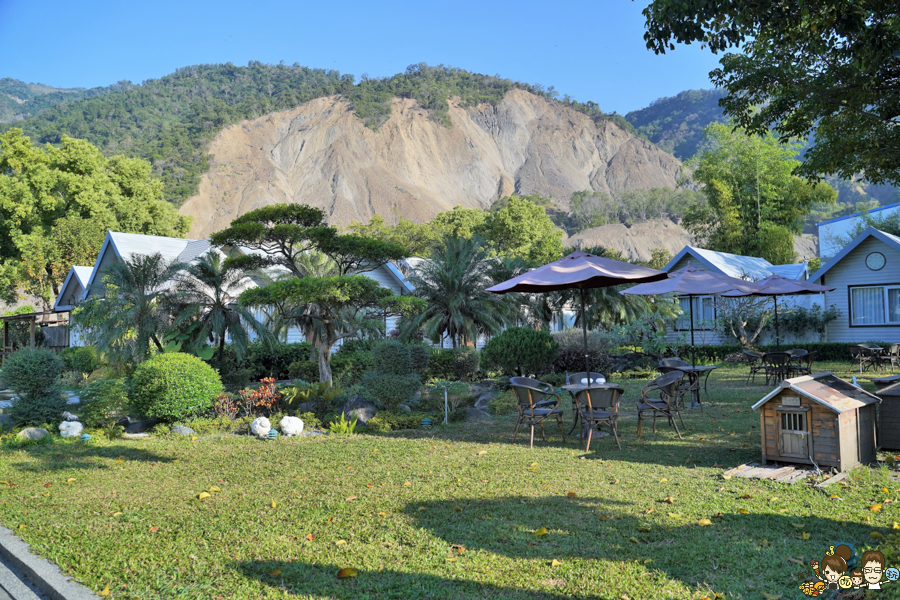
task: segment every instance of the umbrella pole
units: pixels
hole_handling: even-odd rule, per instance
[[[780,350],[779,330],[778,321],[778,313],[777,296],[773,296],[774,304],[774,313],[776,333],[776,350]]]
[[[696,366],[695,350],[694,339],[694,326],[693,303],[693,297],[688,295],[689,303],[689,307],[691,335],[692,359],[692,366]]]
[[[586,310],[585,291],[583,287],[580,288],[580,293],[582,316],[583,338],[583,345],[585,361],[585,369],[587,374],[586,376],[590,381],[590,356],[588,350],[587,333]]]

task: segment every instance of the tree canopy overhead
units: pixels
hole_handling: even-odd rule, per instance
[[[0,135],[0,283],[0,294],[9,300],[20,286],[50,304],[73,265],[93,265],[107,230],[154,235],[182,237],[190,227],[190,218],[179,215],[173,207],[162,199],[162,184],[151,176],[151,166],[143,160],[118,156],[107,158],[88,142],[64,137],[59,147],[37,147],[17,128]]]
[[[659,54],[675,49],[674,42],[705,44],[715,53],[738,48],[741,53],[729,52],[722,57],[720,67],[709,74],[713,83],[729,92],[720,102],[726,113],[748,132],[760,134],[773,127],[784,140],[815,136],[815,145],[808,150],[798,174],[810,177],[833,173],[847,179],[859,174],[872,182],[900,183],[900,128],[894,119],[900,116],[900,60],[892,55],[900,49],[900,8],[896,2],[881,0],[765,0],[750,3],[731,0],[654,0],[645,10],[647,47]]]

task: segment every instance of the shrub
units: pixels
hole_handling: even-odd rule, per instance
[[[585,369],[585,356],[580,346],[576,348],[572,347],[561,350],[553,363],[553,371],[564,373],[583,372]],[[590,358],[591,370],[594,372],[607,373],[610,369],[612,364],[607,354],[590,350]]]
[[[85,426],[92,427],[104,427],[115,422],[118,418],[126,413],[128,402],[127,388],[124,381],[120,379],[109,379],[96,381],[87,385],[80,395],[80,417]]]
[[[16,400],[6,412],[15,426],[39,426],[49,423],[55,423],[60,421],[62,412],[66,410],[67,400],[59,390],[52,389],[47,391],[44,396],[29,399],[23,398]]]
[[[236,370],[248,369],[246,377],[242,374],[239,382],[229,381],[229,385],[240,385],[270,377],[280,380],[288,379],[290,365],[299,360],[310,360],[311,347],[309,343],[286,343],[276,342],[272,347],[268,347],[259,341],[253,341],[248,345],[246,354],[241,362],[237,359],[233,346],[229,344],[225,346],[225,357],[219,367],[224,379],[232,379],[227,374]]]
[[[298,415],[298,417],[303,421],[304,425],[304,431],[314,429],[322,429],[322,422],[314,413],[310,412],[306,412]]]
[[[60,356],[65,366],[65,370],[81,373],[91,373],[101,366],[99,353],[95,347],[91,346],[65,348],[60,352]]]
[[[375,373],[364,374],[363,380],[368,394],[381,401],[385,409],[389,411],[395,411],[402,404],[409,402],[422,385],[418,375],[402,375]]]
[[[329,423],[328,428],[331,433],[337,435],[354,435],[357,423],[357,419],[354,418],[352,421],[348,421],[343,413],[341,413],[338,419]]]
[[[588,349],[593,353],[608,353],[614,348],[622,344],[624,340],[619,332],[613,331],[608,332],[604,331],[589,331],[587,336],[588,340]],[[558,343],[561,351],[572,350],[584,354],[583,330],[579,328],[570,328],[563,331],[553,333],[552,336]]]
[[[318,364],[307,357],[293,362],[289,365],[288,374],[289,378],[293,380],[300,380],[306,382],[318,381],[319,375]]]
[[[516,398],[514,392],[511,390],[506,390],[499,394],[488,403],[491,410],[494,414],[500,416],[505,415],[516,414],[518,411]]]
[[[146,360],[135,369],[132,386],[134,398],[134,408],[143,415],[160,419],[164,421],[174,421],[210,409],[216,395],[222,392],[222,385],[218,375],[211,367],[198,358],[184,353],[163,353]]]
[[[60,420],[61,414],[66,409],[66,400],[57,387],[64,367],[62,360],[53,352],[40,348],[28,348],[13,353],[5,360],[0,377],[7,387],[11,388],[18,397],[7,412],[15,425],[40,425],[46,423],[54,423]]]
[[[239,403],[244,411],[245,415],[252,415],[261,412],[267,414],[271,414],[280,408],[281,402],[283,397],[281,393],[277,391],[274,378],[265,378],[259,381],[261,384],[255,390],[247,388],[239,391],[240,400]]]
[[[387,375],[408,375],[416,372],[413,368],[410,352],[411,346],[395,340],[384,340],[376,345],[372,351],[372,360],[371,369],[375,372]]]
[[[311,383],[301,382],[296,385],[283,388],[281,392],[285,402],[290,405],[301,404],[312,404],[314,409],[314,413],[320,415],[324,415],[334,402],[337,397],[341,395],[342,391],[341,386],[331,386],[326,382],[321,382]]]
[[[351,350],[342,348],[333,355],[331,365],[334,379],[341,381],[343,385],[352,385],[358,383],[365,372],[371,368],[372,362],[372,356],[369,351],[359,350]],[[313,380],[318,380],[318,370],[316,370],[316,376]]]
[[[428,363],[428,367],[423,373],[423,379],[428,380],[439,380],[474,381],[479,371],[479,354],[473,347],[461,347],[453,349],[440,349],[432,350]]]
[[[485,345],[481,356],[482,364],[489,369],[497,369],[505,375],[539,375],[549,370],[559,351],[559,346],[550,333],[544,330],[536,330],[524,327],[514,327],[506,330],[499,335],[493,338]]]
[[[422,419],[429,416],[427,413],[413,412],[396,412],[380,411],[367,422],[366,426],[370,431],[379,432],[395,431],[400,430],[418,429],[421,425]]]

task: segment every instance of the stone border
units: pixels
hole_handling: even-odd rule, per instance
[[[45,594],[53,600],[98,600],[97,596],[86,587],[65,576],[58,566],[42,558],[36,556],[30,552],[29,545],[17,537],[10,529],[0,526],[0,554],[9,565],[23,575],[41,592]]]

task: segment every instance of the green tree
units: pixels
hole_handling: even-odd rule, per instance
[[[762,0],[750,3],[727,0],[653,0],[645,10],[647,47],[659,54],[674,49],[674,42],[703,44],[715,53],[735,48],[741,51],[723,54],[720,67],[710,73],[711,82],[728,92],[719,104],[741,127],[754,134],[764,134],[773,126],[783,141],[815,135],[815,145],[806,152],[799,175],[836,174],[847,180],[860,173],[867,181],[900,183],[900,130],[894,121],[900,114],[900,60],[893,55],[900,47],[900,26],[897,3],[883,0]]]
[[[707,138],[710,148],[688,163],[708,202],[696,205],[689,211],[684,221],[685,227],[711,250],[761,257],[774,264],[794,263],[794,236],[801,233],[805,218],[814,203],[833,203],[837,193],[826,183],[811,184],[791,173],[800,162],[794,159],[798,152],[796,144],[780,144],[770,132],[763,136],[749,137],[722,124],[713,123],[707,129]]]
[[[470,238],[477,233],[484,224],[486,219],[486,213],[480,209],[457,206],[451,210],[439,213],[431,222],[431,226],[441,238]]]
[[[476,232],[493,244],[499,256],[512,256],[524,258],[534,264],[544,264],[560,258],[563,254],[562,242],[563,232],[555,226],[543,207],[527,200],[512,196],[505,207],[488,214],[483,224],[476,228]]]
[[[503,297],[484,291],[495,283],[490,275],[493,262],[484,247],[484,242],[478,235],[468,239],[462,237],[448,238],[433,253],[431,259],[423,261],[409,279],[415,289],[415,294],[425,302],[427,307],[418,315],[402,320],[401,335],[408,338],[421,329],[429,339],[436,343],[445,335],[449,337],[454,348],[469,341],[475,342],[479,334],[495,334],[500,332],[513,314],[509,301]]]
[[[250,281],[244,271],[228,264],[218,252],[209,252],[187,266],[177,277],[172,301],[178,311],[176,322],[190,323],[193,339],[192,344],[195,348],[209,341],[218,341],[217,364],[223,365],[226,338],[230,337],[235,353],[240,360],[247,352],[251,331],[266,344],[270,344],[272,336],[267,328],[245,307],[235,303],[234,299],[245,289]]]
[[[93,264],[107,230],[168,236],[181,236],[189,229],[191,219],[179,215],[172,206],[162,199],[162,185],[152,177],[150,164],[141,160],[117,156],[108,159],[88,142],[64,137],[59,147],[38,148],[17,128],[0,135],[0,282],[0,295],[9,299],[21,285],[30,293],[40,296],[47,306],[55,297],[71,266],[77,264]]]
[[[431,223],[418,224],[404,219],[399,219],[396,225],[388,225],[384,218],[375,214],[367,225],[357,222],[351,223],[347,229],[358,235],[391,243],[403,248],[408,256],[426,257],[430,254],[432,247],[441,239],[437,228]]]
[[[331,348],[341,339],[358,336],[362,332],[375,332],[388,315],[410,314],[422,308],[422,302],[408,296],[397,296],[362,273],[376,269],[390,261],[405,258],[405,249],[389,242],[352,234],[342,235],[324,222],[324,214],[321,210],[300,204],[279,204],[251,211],[234,220],[229,228],[210,237],[216,246],[242,246],[255,252],[227,260],[226,264],[245,269],[268,270],[277,269],[286,270],[289,275],[261,288],[246,290],[240,295],[240,304],[249,307],[265,307],[277,313],[282,322],[293,322],[300,326],[309,341],[317,350],[320,381],[332,383]],[[308,276],[309,252],[318,252],[328,257],[333,276]]]
[[[88,289],[89,295],[73,312],[73,321],[83,330],[86,341],[102,350],[107,357],[124,366],[134,366],[150,356],[151,344],[161,351],[163,347],[160,340],[171,324],[171,314],[169,301],[171,281],[185,265],[176,262],[168,263],[159,253],[151,255],[138,255],[109,265],[100,274],[99,280]]]

